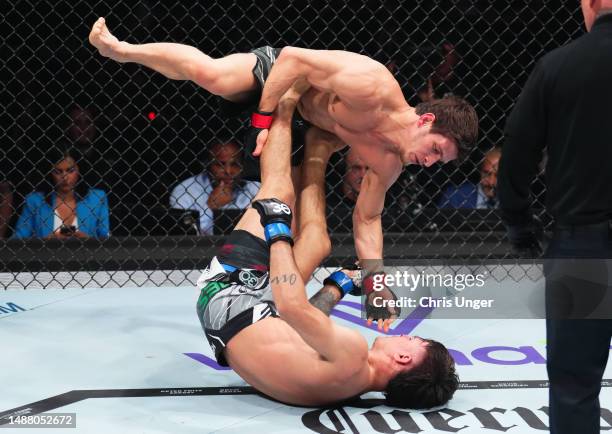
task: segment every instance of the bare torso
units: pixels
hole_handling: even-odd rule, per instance
[[[336,95],[311,88],[301,99],[298,105],[299,112],[307,121],[320,128],[335,134],[344,142],[356,150],[359,156],[371,169],[380,174],[395,174],[401,172],[403,165],[399,155],[397,143],[393,143],[394,133],[401,129],[394,117],[395,113],[384,109],[374,110],[368,112],[353,110],[345,105]]]
[[[351,369],[344,364],[332,363],[323,359],[314,349],[307,345],[297,332],[280,318],[266,318],[244,329],[231,339],[226,349],[226,357],[231,367],[248,383],[265,394],[280,401],[291,404],[311,406],[333,403],[362,393],[368,384],[369,374],[367,367],[367,344],[364,339],[362,351],[355,351],[356,357],[363,357],[363,363],[353,363],[359,368]]]

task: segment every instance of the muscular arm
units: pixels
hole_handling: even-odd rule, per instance
[[[287,242],[279,241],[271,245],[270,252],[270,283],[272,288],[274,300],[282,319],[298,332],[305,342],[329,361],[343,361],[343,363],[362,363],[362,358],[367,356],[367,343],[358,333],[337,325],[322,312],[308,302],[303,281],[295,263],[291,246]]]
[[[303,78],[307,80],[310,85],[320,90],[336,94],[347,106],[357,110],[365,111],[375,109],[383,105],[405,104],[398,84],[386,68],[381,64],[365,56],[345,51],[315,50],[293,47],[285,47],[281,52],[265,84],[260,102],[259,109],[262,111],[273,112],[280,98],[296,80]]]
[[[360,260],[382,259],[383,255],[383,237],[381,216],[384,206],[386,191],[398,177],[400,172],[391,176],[386,179],[369,169],[366,174],[362,182],[360,191],[353,214],[353,229],[356,251],[357,255]]]

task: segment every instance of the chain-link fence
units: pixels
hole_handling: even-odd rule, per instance
[[[196,273],[177,271],[201,269],[257,190],[257,185],[237,175],[241,166],[227,150],[240,149],[245,117],[220,115],[217,98],[191,82],[171,80],[134,63],[122,64],[101,57],[86,39],[97,16],[105,16],[110,29],[120,39],[135,43],[170,41],[194,46],[215,58],[265,45],[347,50],[363,53],[388,66],[398,81],[410,105],[450,93],[463,96],[475,106],[481,120],[478,146],[463,165],[409,166],[387,196],[383,220],[386,256],[397,258],[503,258],[508,255],[495,197],[498,152],[489,149],[501,146],[505,119],[534,64],[544,54],[583,33],[578,2],[560,3],[545,1],[369,1],[358,3],[334,1],[290,2],[180,2],[141,0],[133,3],[42,1],[13,1],[3,14],[3,77],[1,222],[3,287],[62,285],[140,284],[154,275],[173,284],[193,283]],[[351,213],[365,170],[362,161],[347,152],[333,156],[326,175],[328,219],[334,250],[326,265],[353,258]],[[544,182],[542,173],[534,183],[534,209],[545,225],[551,224],[543,210]],[[77,167],[61,155],[70,148]],[[97,281],[91,271],[104,271],[104,282]],[[32,273],[24,280],[18,277],[24,272]]]

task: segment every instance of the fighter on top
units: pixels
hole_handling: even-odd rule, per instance
[[[251,119],[255,130],[251,136],[255,148],[253,155],[258,156],[265,144],[272,114],[281,96],[301,77],[312,87],[299,100],[298,110],[304,120],[337,136],[354,149],[368,167],[353,214],[353,226],[356,251],[359,259],[381,259],[383,253],[382,214],[386,192],[399,176],[405,165],[414,164],[428,167],[437,162],[445,163],[463,157],[475,143],[478,133],[478,117],[473,107],[464,99],[454,96],[438,99],[411,107],[404,98],[398,83],[384,65],[366,56],[346,51],[328,50],[314,50],[289,46],[282,48],[260,47],[248,53],[232,54],[215,60],[192,46],[172,43],[132,44],[119,40],[110,33],[102,17],[92,27],[89,39],[102,55],[118,61],[139,63],[176,80],[191,80],[208,91],[229,101],[244,104],[259,103]]]

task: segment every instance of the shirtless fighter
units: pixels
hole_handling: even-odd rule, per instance
[[[458,384],[453,361],[445,347],[437,342],[410,336],[378,337],[370,350],[365,339],[356,331],[337,325],[327,315],[344,294],[358,289],[359,279],[348,270],[334,272],[324,282],[324,287],[308,301],[304,283],[331,249],[326,236],[324,175],[329,157],[340,142],[337,137],[313,127],[307,135],[298,202],[299,216],[294,247],[291,227],[295,196],[291,180],[291,120],[298,98],[285,95],[278,105],[267,143],[260,158],[262,186],[253,203],[253,208],[248,209],[198,281],[201,291],[196,311],[219,364],[231,367],[247,382],[270,397],[289,404],[313,406],[330,404],[370,391],[384,391],[389,405],[414,408],[428,408],[446,403],[452,396]]]
[[[448,97],[410,107],[404,98],[398,83],[384,65],[363,55],[344,51],[313,50],[294,47],[276,48],[264,47],[214,60],[194,47],[172,43],[132,44],[119,40],[110,33],[102,17],[92,27],[89,39],[102,55],[120,62],[136,62],[161,73],[170,79],[190,80],[214,94],[232,102],[260,105],[251,118],[258,144],[254,154],[258,156],[266,139],[271,117],[280,97],[300,77],[305,78],[313,88],[300,99],[298,111],[306,121],[337,136],[354,149],[369,168],[363,182],[353,215],[356,252],[360,259],[381,259],[383,247],[381,215],[386,192],[401,174],[404,165],[415,164],[429,167],[436,162],[448,162],[466,154],[477,139],[478,127],[477,114],[470,104],[458,97]]]

